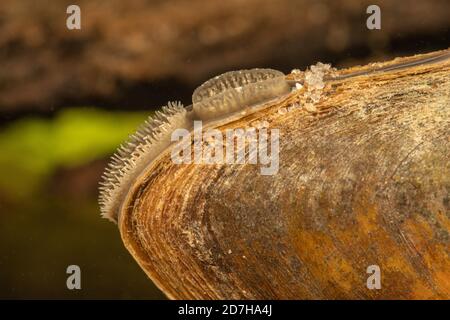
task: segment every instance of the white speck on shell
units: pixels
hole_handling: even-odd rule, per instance
[[[278,113],[282,115],[286,114],[287,113],[287,109],[284,107],[282,107],[278,109]]]

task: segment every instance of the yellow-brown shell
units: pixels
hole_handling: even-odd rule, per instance
[[[450,223],[449,200],[450,178],[449,170],[450,106],[450,63],[448,59],[437,63],[327,82],[320,101],[315,106],[317,112],[311,113],[301,107],[291,108],[289,112],[278,112],[280,108],[304,104],[305,88],[294,92],[285,98],[254,113],[217,126],[219,130],[250,127],[256,121],[266,121],[270,127],[280,129],[280,167],[277,175],[262,176],[257,165],[231,165],[173,164],[168,149],[134,185],[121,208],[119,227],[124,244],[142,268],[168,297],[180,299],[376,299],[380,298],[421,299],[450,298]],[[366,287],[369,265],[379,265],[381,272],[381,290],[371,290]]]

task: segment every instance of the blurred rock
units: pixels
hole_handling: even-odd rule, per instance
[[[231,69],[266,66],[288,71],[295,67],[302,68],[319,60],[341,64],[359,62],[374,58],[447,48],[450,22],[450,2],[446,0],[418,1],[414,0],[392,1],[376,1],[382,11],[382,30],[370,32],[366,27],[366,8],[372,1],[340,0],[315,1],[299,0],[238,0],[220,1],[196,0],[152,1],[136,0],[120,1],[78,0],[82,15],[82,30],[67,30],[66,25],[66,8],[73,1],[61,0],[2,0],[0,4],[0,110],[4,115],[22,112],[50,112],[59,107],[76,104],[94,104],[129,108],[157,106],[171,98],[189,100],[193,88],[212,75]]]

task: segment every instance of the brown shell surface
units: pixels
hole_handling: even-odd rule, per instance
[[[445,61],[397,71],[326,82],[321,101],[316,104],[317,113],[309,113],[303,107],[281,114],[278,109],[302,100],[305,89],[294,91],[284,99],[252,114],[225,124],[220,124],[218,129],[247,128],[255,121],[267,121],[270,129],[280,129],[279,172],[271,176],[261,175],[259,165],[232,165],[172,164],[169,152],[162,156],[130,192],[123,206],[119,228],[126,247],[147,274],[170,299],[450,299],[450,223],[449,200],[450,178],[449,170],[450,104],[450,61]],[[379,265],[381,272],[381,290],[369,290],[366,285],[369,265]]]

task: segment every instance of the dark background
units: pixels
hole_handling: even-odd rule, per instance
[[[86,0],[82,1],[48,0],[1,0],[0,5],[0,298],[164,298],[140,269],[122,245],[116,226],[100,218],[97,202],[97,189],[99,178],[110,154],[151,112],[170,100],[180,100],[188,106],[194,89],[210,77],[229,70],[257,67],[268,67],[287,72],[295,68],[303,69],[319,61],[342,67],[448,48],[450,43],[450,0],[357,1],[353,0],[221,0],[125,0]],[[66,287],[66,267],[71,264],[80,265],[82,272],[82,290],[69,291]],[[66,7],[75,3],[81,7],[81,30],[67,30],[66,25]],[[366,25],[366,7],[374,3],[381,7],[381,30],[367,30]]]

